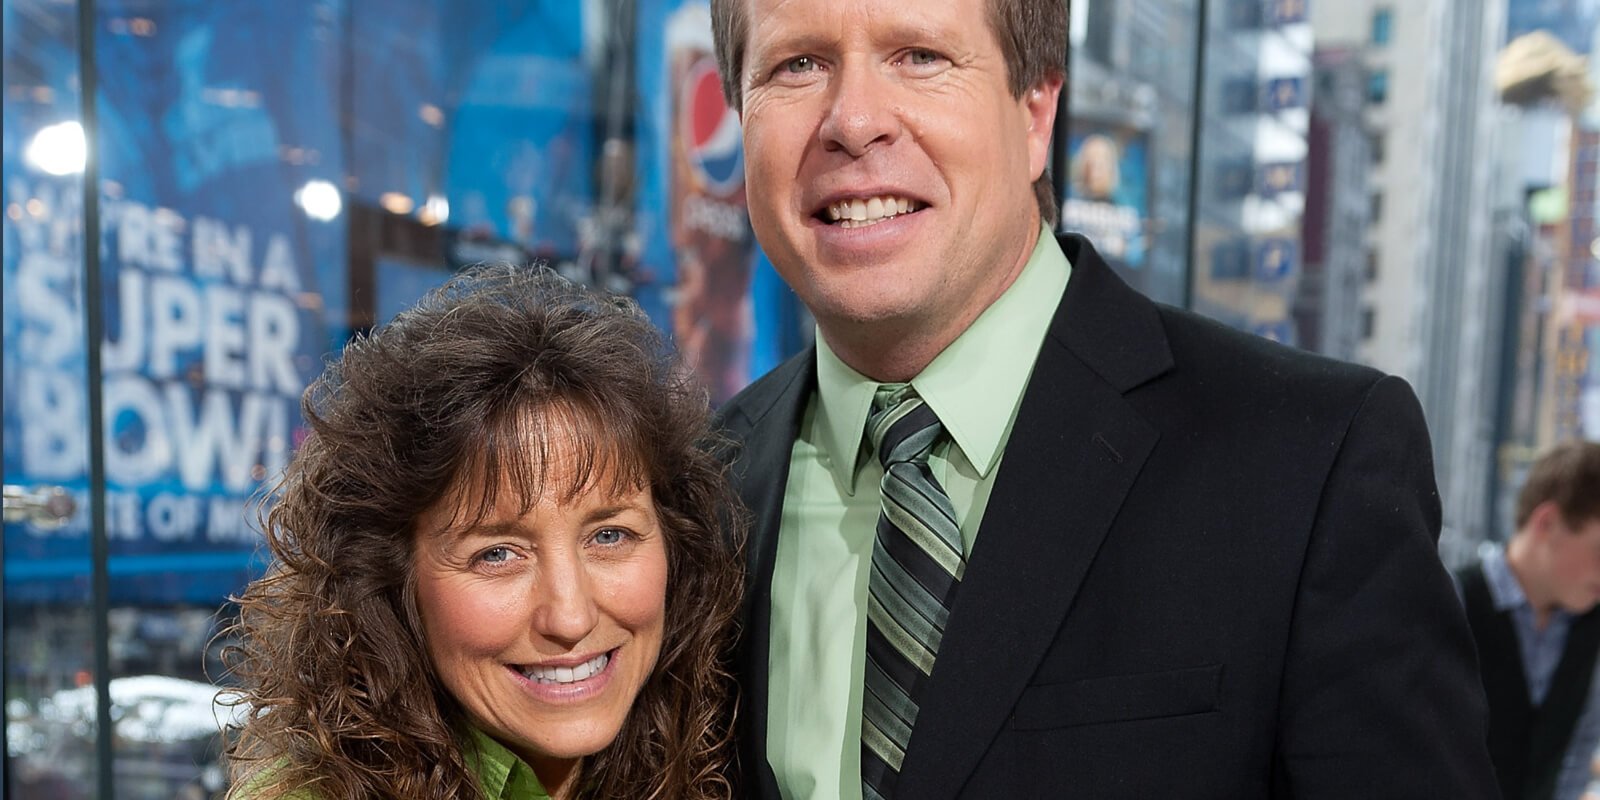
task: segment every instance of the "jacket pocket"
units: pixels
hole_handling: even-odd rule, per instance
[[[1101,677],[1062,683],[1030,686],[1025,689],[1012,715],[1011,727],[1016,730],[1042,730],[1103,723],[1141,720],[1197,714],[1217,710],[1223,665],[1216,664],[1163,672]]]

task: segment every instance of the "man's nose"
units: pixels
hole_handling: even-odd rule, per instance
[[[841,67],[832,83],[830,103],[819,133],[825,148],[831,151],[843,151],[858,159],[874,147],[892,143],[898,134],[900,123],[892,103],[889,79],[869,69],[851,65]]]
[[[545,638],[567,645],[576,645],[589,635],[598,623],[598,608],[594,594],[595,587],[580,556],[574,554],[546,559],[540,568],[539,582],[534,590],[536,594],[533,622],[536,631]]]

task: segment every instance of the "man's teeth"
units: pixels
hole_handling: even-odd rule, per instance
[[[907,198],[890,196],[882,196],[864,199],[843,200],[830,205],[827,210],[830,220],[848,228],[869,226],[921,207]]]
[[[609,661],[609,654],[603,654],[591,660],[575,667],[553,667],[531,666],[524,671],[524,676],[533,682],[553,684],[567,684],[588,679],[604,670]]]

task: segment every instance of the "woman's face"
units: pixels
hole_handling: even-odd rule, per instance
[[[567,503],[560,490],[569,485],[573,446],[569,435],[552,435],[542,485],[549,487],[526,514],[520,514],[511,486],[499,492],[500,501],[480,523],[466,527],[462,521],[476,509],[476,490],[458,487],[418,519],[414,552],[418,604],[430,657],[444,685],[477,726],[526,760],[546,784],[564,779],[579,759],[611,744],[657,660],[663,641],[668,563],[665,536],[648,487],[605,492],[609,476],[601,474]]]

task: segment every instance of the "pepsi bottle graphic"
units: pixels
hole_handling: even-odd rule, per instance
[[[666,56],[670,67],[670,227],[676,262],[677,289],[672,318],[674,338],[685,358],[705,382],[716,405],[729,398],[748,382],[749,357],[754,326],[750,294],[754,241],[747,213],[741,133],[737,115],[724,100],[713,54],[709,13],[705,5],[694,2],[675,11],[667,24]]]

